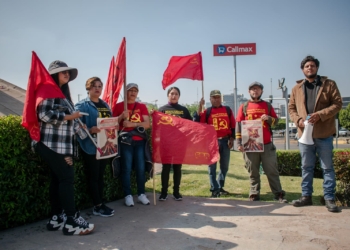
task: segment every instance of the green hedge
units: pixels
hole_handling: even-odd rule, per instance
[[[336,196],[340,203],[344,206],[350,206],[350,149],[337,149],[333,151],[333,162],[336,175],[337,185]],[[278,150],[277,153],[278,168],[281,176],[301,176],[301,158],[299,150]],[[319,160],[317,159],[314,171],[314,178],[323,178],[322,170],[320,166]]]
[[[38,155],[32,152],[30,145],[30,139],[26,130],[21,127],[21,116],[6,116],[0,118],[0,202],[0,229],[8,228],[42,219],[47,217],[50,211],[49,196],[50,171],[46,163],[42,161]],[[75,198],[77,209],[84,209],[93,205],[87,191],[87,181],[82,162],[83,161],[79,160],[74,162],[75,172]],[[110,165],[107,165],[105,176],[105,182],[104,197],[108,202],[122,197],[122,189],[120,180],[113,178]],[[136,193],[136,184],[134,173],[131,180],[133,193]]]

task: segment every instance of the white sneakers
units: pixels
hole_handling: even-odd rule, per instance
[[[142,194],[138,196],[138,201],[141,203],[145,205],[149,205],[150,203],[150,202],[147,198],[145,194]],[[134,205],[134,203],[132,195],[127,195],[125,198],[125,205],[129,207],[133,207]]]
[[[134,203],[132,195],[127,195],[125,198],[125,205],[129,207],[133,207],[134,205]]]
[[[142,194],[138,196],[138,201],[145,205],[149,205],[150,203],[150,202],[147,198],[145,194]]]

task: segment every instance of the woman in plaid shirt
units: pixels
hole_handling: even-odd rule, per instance
[[[55,61],[50,64],[48,71],[66,98],[44,99],[37,107],[37,114],[40,126],[40,141],[33,145],[36,151],[48,164],[51,170],[52,175],[49,192],[51,207],[51,218],[47,224],[47,229],[51,231],[62,230],[65,235],[81,235],[90,233],[94,229],[94,225],[85,221],[76,210],[74,198],[74,182],[73,153],[73,137],[76,131],[81,136],[85,136],[77,121],[81,115],[79,111],[75,112],[71,97],[68,82],[74,80],[78,73],[77,69],[68,67],[67,64],[61,61]]]

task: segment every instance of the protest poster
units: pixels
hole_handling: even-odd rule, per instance
[[[112,118],[97,118],[97,127],[101,130],[97,135],[97,144],[100,149],[101,149],[102,153],[100,153],[97,149],[96,158],[97,159],[104,159],[113,157],[117,155],[118,153],[118,133],[117,135],[118,127],[118,120],[117,116]]]
[[[263,152],[264,150],[262,121],[260,120],[245,120],[241,122],[242,128],[242,143],[244,150],[244,152]]]

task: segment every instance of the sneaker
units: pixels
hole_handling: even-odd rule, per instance
[[[227,191],[222,188],[220,188],[220,194],[223,195],[229,195],[229,192]]]
[[[159,201],[165,201],[167,198],[167,194],[161,194],[159,197]]]
[[[285,197],[285,193],[284,192],[280,192],[280,194],[275,195],[274,200],[279,202],[280,203],[288,203],[288,201],[283,197]]]
[[[252,201],[260,201],[260,196],[256,194],[252,194],[249,196],[249,200]]]
[[[94,224],[92,224],[88,223],[85,219],[81,217],[79,212],[77,212],[74,217],[72,216],[68,216],[63,228],[63,234],[66,235],[84,235],[88,234],[92,232],[94,228]]]
[[[212,198],[216,198],[220,197],[220,191],[212,191],[212,195],[211,196]]]
[[[182,199],[182,195],[179,193],[175,193],[174,192],[173,197],[176,201],[181,201]]]
[[[96,215],[98,215],[104,217],[109,217],[115,215],[110,211],[112,210],[107,209],[101,205],[99,206],[94,206],[93,210],[93,214]]]
[[[65,222],[67,219],[67,217],[65,213],[63,211],[61,214],[57,215],[53,215],[51,219],[48,222],[46,226],[49,231],[53,231],[62,230]]]
[[[127,195],[125,198],[125,205],[129,207],[133,207],[134,205],[134,203],[132,195]]]
[[[149,205],[150,203],[150,202],[147,198],[145,194],[142,194],[138,196],[138,201],[145,205]]]
[[[113,209],[109,207],[103,203],[102,204],[101,206],[105,209],[108,210],[113,214],[114,214],[114,209]]]
[[[313,205],[312,198],[311,196],[303,196],[297,200],[293,200],[292,203],[293,206],[297,207],[306,206]]]
[[[334,200],[325,200],[326,206],[329,212],[340,212],[340,210],[338,206],[336,205]]]

